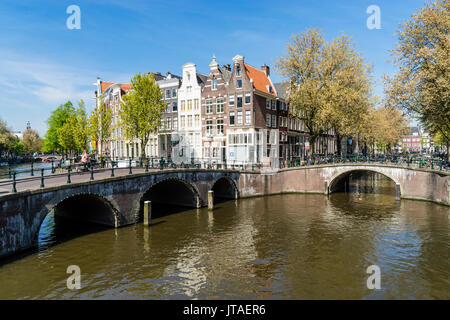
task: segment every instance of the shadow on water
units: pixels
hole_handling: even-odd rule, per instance
[[[89,234],[101,232],[112,228],[90,222],[77,220],[66,217],[55,215],[53,209],[45,218],[41,225],[36,241],[35,245],[33,248],[16,253],[14,255],[8,256],[0,260],[0,266],[19,260],[35,253],[42,252],[54,246]]]
[[[392,180],[381,174],[373,172],[361,171],[355,171],[341,178],[335,186],[335,191],[329,197],[331,205],[336,209],[343,213],[351,215],[357,215],[360,217],[369,217],[373,219],[386,217],[387,213],[395,214],[400,208],[401,201],[396,200],[396,195],[395,184]]]

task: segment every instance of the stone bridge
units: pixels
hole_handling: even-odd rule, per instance
[[[450,174],[442,172],[371,164],[335,164],[283,169],[275,172],[193,169],[169,170],[137,173],[88,181],[88,174],[85,181],[56,185],[44,188],[35,187],[30,189],[0,196],[0,257],[34,247],[37,242],[37,238],[42,222],[49,212],[54,208],[55,216],[59,214],[108,226],[117,227],[133,224],[142,220],[143,201],[150,200],[156,204],[160,203],[199,208],[207,204],[207,192],[212,189],[216,197],[230,199],[286,193],[317,193],[328,194],[340,189],[350,173],[360,171],[379,172],[395,182],[397,198],[427,200],[450,206]]]

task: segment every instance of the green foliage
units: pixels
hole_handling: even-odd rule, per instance
[[[49,126],[45,137],[43,149],[44,152],[67,152],[71,153],[76,152],[81,152],[87,149],[89,137],[89,125],[83,100],[80,101],[76,109],[69,100],[66,104],[60,106],[52,112],[47,122]]]
[[[88,124],[87,128],[86,128],[88,136],[93,143],[93,147],[95,148],[95,142],[100,142],[100,156],[103,152],[103,145],[108,142],[112,132],[112,122],[113,114],[112,110],[105,105],[103,96],[99,96],[99,106],[93,110],[87,122]]]
[[[293,36],[287,48],[288,52],[285,57],[280,57],[276,65],[281,74],[290,80],[290,87],[288,100],[292,112],[303,120],[309,132],[311,149],[314,155],[314,142],[318,136],[325,133],[332,128],[336,131],[339,140],[339,136],[357,134],[361,129],[361,122],[368,109],[373,103],[371,96],[371,81],[370,76],[371,66],[364,64],[364,60],[355,49],[347,36],[343,35],[327,43],[320,32],[316,29],[309,29],[304,32]]]
[[[120,112],[121,125],[127,138],[131,140],[135,138],[139,139],[144,158],[145,156],[145,149],[151,134],[156,134],[161,123],[161,118],[166,108],[166,104],[163,102],[161,90],[155,81],[153,74],[149,74],[137,74],[131,79],[132,89],[128,94],[123,97],[122,106]]]
[[[407,21],[399,27],[397,48],[393,52],[398,70],[393,78],[385,77],[385,89],[388,105],[402,109],[418,119],[432,135],[441,134],[444,143],[448,146],[450,142],[450,43],[449,37],[450,27],[450,2],[446,0],[436,0],[428,3],[420,9]]]

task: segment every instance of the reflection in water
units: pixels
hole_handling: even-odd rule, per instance
[[[50,228],[52,217],[41,229],[41,251],[0,267],[0,298],[59,298],[188,299],[371,299],[375,298],[450,299],[449,230],[449,208],[430,203],[404,200],[396,202],[394,184],[381,176],[358,176],[349,177],[349,192],[332,193],[329,197],[321,195],[291,194],[229,201],[218,204],[213,213],[205,208],[190,210],[153,219],[151,228],[145,228],[142,224],[116,229],[81,235],[61,243],[61,236],[66,235],[69,229],[55,221],[55,228]],[[73,264],[80,266],[82,275],[82,289],[74,292],[66,288],[66,267]],[[381,290],[369,290],[366,286],[367,277],[366,268],[374,263],[381,267]]]

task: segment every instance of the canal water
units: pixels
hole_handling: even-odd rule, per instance
[[[101,229],[83,224],[60,222],[49,214],[41,228],[38,251],[12,261],[4,262],[0,267],[0,299],[90,299],[94,298],[141,299],[450,299],[450,235],[449,208],[427,202],[407,200],[395,201],[395,186],[382,175],[350,175],[348,192],[335,193],[329,196],[309,194],[292,194],[244,199],[220,203],[213,212],[203,209],[188,210],[154,219],[149,229],[140,224],[116,229]],[[81,289],[72,291],[65,285],[69,276],[66,272],[69,265],[78,265],[81,271]],[[367,289],[367,268],[372,265],[380,267],[381,289]]]

